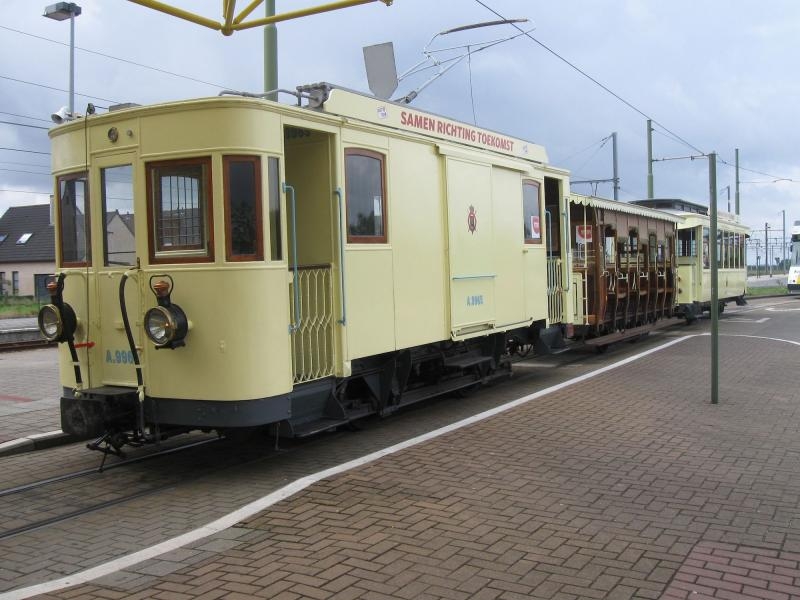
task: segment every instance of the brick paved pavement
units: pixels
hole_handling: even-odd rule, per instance
[[[8,352],[0,353],[0,443],[32,434],[61,430],[58,409],[61,392],[59,385],[56,347],[51,347],[21,352]],[[0,324],[8,326],[8,320],[0,320]]]
[[[145,598],[176,599],[253,598],[536,598],[565,600],[575,598],[757,598],[783,600],[800,597],[800,436],[800,401],[792,389],[795,354],[766,341],[727,338],[721,350],[720,406],[708,405],[708,338],[695,338],[636,362],[637,370],[615,370],[513,410],[321,482],[220,534],[98,581],[48,596],[62,598]]]

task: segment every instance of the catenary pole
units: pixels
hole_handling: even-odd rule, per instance
[[[782,224],[783,228],[782,235],[782,257],[781,272],[785,272],[786,264],[786,231],[785,208],[782,211]]]
[[[264,91],[269,92],[278,88],[277,27],[274,23],[270,23],[264,26]],[[265,0],[265,13],[267,18],[271,17],[275,15],[275,0]],[[268,96],[269,100],[277,101],[277,93]]]
[[[711,404],[718,404],[719,388],[719,362],[718,329],[719,312],[718,297],[718,259],[719,243],[717,239],[717,210],[716,153],[711,152],[709,156],[710,216],[710,230],[709,249],[711,261],[711,304],[710,308],[711,318]]]
[[[647,195],[648,199],[654,198],[653,171],[652,133],[652,122],[649,118],[647,121],[647,145],[648,163],[647,186]]]
[[[737,147],[735,150],[735,214],[738,215],[740,214],[740,191],[739,186],[740,182],[739,175],[739,150]]]
[[[613,166],[613,188],[614,200],[619,200],[619,187],[618,159],[617,136],[617,132],[612,132],[612,144]]]

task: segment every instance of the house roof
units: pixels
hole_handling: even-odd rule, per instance
[[[55,245],[54,228],[50,223],[50,205],[41,205],[10,207],[0,218],[0,251],[0,263],[39,262],[55,262]],[[23,243],[17,243],[26,239]]]

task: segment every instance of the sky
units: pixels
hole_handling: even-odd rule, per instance
[[[708,204],[710,194],[708,153],[717,152],[718,209],[735,208],[735,148],[740,150],[740,218],[763,247],[767,224],[773,256],[780,256],[784,214],[787,239],[793,222],[800,219],[800,79],[796,65],[800,54],[800,4],[795,0],[573,0],[554,2],[516,0],[394,0],[391,6],[376,2],[278,24],[279,87],[290,88],[322,80],[369,93],[361,47],[393,41],[398,73],[423,60],[423,48],[471,47],[520,33],[511,25],[499,25],[433,37],[438,33],[460,26],[506,18],[529,19],[518,27],[530,33],[474,53],[422,90],[412,106],[544,145],[552,165],[569,169],[573,180],[603,180],[612,178],[611,132],[617,132],[621,201],[647,197],[647,118],[653,119],[654,195]],[[223,89],[263,92],[263,33],[257,28],[228,35],[122,0],[78,0],[83,12],[75,21],[75,106],[81,113],[90,101],[99,108],[122,102],[151,103],[215,95]],[[53,1],[3,0],[4,14],[0,28],[0,215],[10,206],[48,202],[51,187],[48,129],[51,114],[68,103],[69,21],[59,22],[42,17],[44,6]],[[222,0],[168,0],[170,4],[217,21],[222,20]],[[611,183],[573,184],[573,191],[613,198]],[[327,0],[276,0],[277,13],[323,4]],[[396,94],[404,94],[423,84],[435,69],[402,80]],[[436,52],[441,58],[465,52]],[[250,2],[237,0],[239,10]],[[755,246],[748,258],[755,263]]]

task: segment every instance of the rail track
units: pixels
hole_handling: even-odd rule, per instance
[[[52,344],[44,339],[38,328],[39,327],[23,326],[15,328],[7,328],[0,329],[0,352],[20,350],[42,347]]]
[[[194,442],[106,465],[102,471],[96,468],[73,472],[0,490],[0,513],[3,517],[3,525],[0,529],[0,541],[61,523],[108,508],[146,497],[219,472],[273,458],[286,451],[274,451],[271,443],[250,445],[243,449],[234,441],[227,452],[212,451],[204,452],[205,448],[226,441],[217,437]],[[125,469],[111,475],[106,471],[127,467],[152,459],[176,454],[189,449],[200,450],[200,456],[193,452],[176,460],[148,466],[147,470]],[[51,501],[54,497],[60,498],[56,505]]]
[[[4,341],[2,336],[0,336],[0,352],[6,352],[39,348],[56,345],[43,339],[33,340]]]

